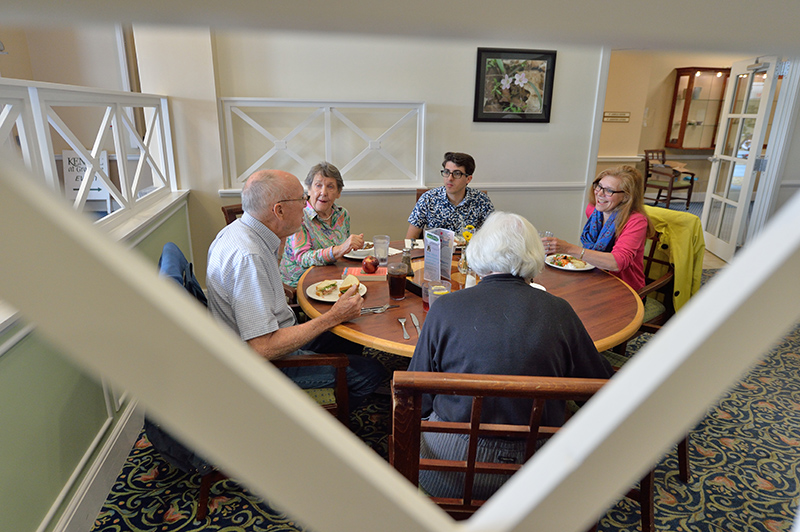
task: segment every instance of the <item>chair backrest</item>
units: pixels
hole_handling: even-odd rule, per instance
[[[643,259],[644,265],[645,285],[638,293],[642,298],[649,297],[656,298],[663,306],[663,312],[657,316],[655,320],[646,319],[660,325],[664,323],[675,313],[673,300],[674,280],[674,269],[669,259],[669,246],[661,240],[661,234],[655,231],[653,235],[647,239]]]
[[[476,458],[478,437],[511,437],[526,440],[526,459],[533,455],[537,448],[537,439],[551,437],[559,428],[540,425],[545,402],[550,400],[567,401],[586,401],[606,383],[606,379],[592,379],[420,372],[395,371],[392,384],[393,402],[392,433],[389,442],[389,454],[392,465],[416,486],[418,482],[420,469],[442,471],[462,472],[466,475],[463,497],[459,499],[431,498],[454,518],[467,518],[486,501],[473,499],[473,485],[476,474],[491,474],[510,475],[522,468],[521,464],[478,462]],[[471,420],[465,423],[433,422],[422,419],[422,398],[424,394],[446,394],[473,397]],[[420,459],[420,432],[449,432],[468,435],[469,441],[466,461]],[[525,425],[488,424],[480,422],[483,400],[488,397],[519,398],[533,400],[529,424]]]
[[[646,179],[650,177],[652,164],[659,164],[664,165],[666,161],[665,149],[656,149],[654,150],[644,150],[644,157],[645,169],[644,178]]]
[[[235,205],[224,206],[221,208],[225,218],[226,224],[230,224],[243,214],[242,204],[233,204]]]

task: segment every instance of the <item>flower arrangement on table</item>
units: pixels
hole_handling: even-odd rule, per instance
[[[469,272],[469,268],[466,255],[465,249],[463,249],[459,260],[458,265],[459,272],[465,275]],[[461,235],[465,242],[465,248],[469,243],[476,228],[472,225],[466,225],[462,230]]]

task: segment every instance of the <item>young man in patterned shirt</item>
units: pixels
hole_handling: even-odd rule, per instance
[[[414,239],[420,238],[424,228],[444,228],[460,233],[467,224],[479,228],[487,217],[494,211],[494,206],[486,193],[472,189],[467,186],[472,180],[475,164],[473,157],[465,153],[447,152],[444,157],[442,175],[444,179],[444,185],[426,192],[420,197],[408,219],[410,225],[405,238]]]

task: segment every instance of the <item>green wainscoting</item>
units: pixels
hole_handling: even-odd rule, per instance
[[[92,524],[77,510],[87,490],[96,490],[96,484],[87,488],[88,483],[107,458],[123,423],[129,420],[133,405],[120,390],[113,390],[77,367],[31,325],[20,320],[0,330],[0,493],[0,531],[33,532],[43,525],[45,531],[54,530],[62,514],[75,515],[71,528],[90,529]],[[155,268],[164,243],[174,241],[187,256],[191,257],[189,222],[185,196],[140,228],[128,244],[148,258]],[[91,334],[90,324],[84,324],[79,316],[70,316],[76,327],[86,327],[86,334]],[[126,446],[122,455],[127,457],[131,442],[119,444]],[[103,501],[111,488],[104,485]],[[119,472],[120,462],[112,475]]]

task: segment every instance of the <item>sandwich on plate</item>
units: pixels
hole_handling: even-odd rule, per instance
[[[358,288],[360,281],[354,275],[350,274],[343,279],[339,285],[339,289],[340,295],[345,293],[351,286],[355,286]]]

